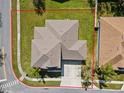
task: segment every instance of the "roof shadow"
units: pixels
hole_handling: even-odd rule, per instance
[[[63,2],[71,1],[69,0],[51,0],[54,1],[61,3],[65,3]]]

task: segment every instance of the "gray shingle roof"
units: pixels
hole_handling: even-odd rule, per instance
[[[34,67],[60,67],[61,61],[61,57],[65,60],[84,60],[86,59],[87,49],[87,44],[86,40],[78,40],[78,30],[79,24],[78,20],[46,20],[46,27],[35,27],[34,30],[34,39],[32,41],[32,53],[31,66]]]

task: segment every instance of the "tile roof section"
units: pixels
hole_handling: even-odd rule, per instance
[[[124,17],[101,17],[101,21],[100,34],[100,58],[99,62],[100,60],[100,65],[105,65],[103,64],[111,63],[112,61],[112,66],[113,64],[114,68],[117,68],[118,67],[121,60],[122,60],[124,59],[120,59],[120,56],[124,56],[123,55],[122,51],[123,49],[122,50],[123,46],[123,43],[121,42],[124,42],[124,37],[123,39],[124,35],[123,33],[124,31],[124,25],[123,27],[124,21]],[[119,57],[118,55],[119,55],[120,55]],[[119,58],[119,61],[118,59]]]

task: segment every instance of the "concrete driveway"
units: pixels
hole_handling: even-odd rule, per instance
[[[79,87],[83,86],[81,84],[81,61],[63,61],[62,64],[62,75],[61,82],[61,86],[68,86]]]

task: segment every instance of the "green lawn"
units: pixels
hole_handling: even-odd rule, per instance
[[[21,76],[21,74],[19,72],[17,64],[17,29],[16,31],[17,27],[16,28],[17,23],[16,12],[12,11],[12,45],[13,43],[12,50],[12,58],[13,68],[15,73],[18,78],[22,77]],[[15,10],[16,10],[16,0],[13,0],[12,9]]]
[[[60,81],[46,81],[44,84],[42,81],[36,82],[35,83],[31,81],[28,81],[24,79],[23,82],[23,83],[28,85],[31,86],[43,86],[41,87],[46,86],[60,86]]]
[[[50,0],[46,0],[46,9],[56,9],[69,8],[90,8],[90,3],[88,1],[90,0],[70,0],[63,3],[58,2],[56,1]]]
[[[124,81],[124,73],[122,74],[118,74],[114,76],[113,76],[111,80],[116,81]],[[98,80],[98,78],[96,74],[95,75],[95,79]]]
[[[123,81],[124,81],[124,74],[120,74],[116,76],[114,76],[112,80]]]
[[[12,9],[15,10],[16,10],[16,6],[17,0],[12,0]]]
[[[120,90],[122,86],[122,84],[107,84],[107,87],[102,88],[105,89],[113,89]],[[96,87],[99,87],[99,84],[98,83],[94,85],[98,86]]]
[[[21,10],[34,10],[34,6],[32,1],[34,0],[20,0],[20,6]]]
[[[31,77],[34,77],[35,69],[32,69],[30,64],[31,62],[31,41],[33,38],[33,32],[34,26],[43,26],[44,24],[44,19],[46,18],[36,15],[36,14],[32,12],[33,13],[21,13],[21,61],[23,70],[27,73],[29,73],[27,74]]]
[[[46,0],[45,3],[45,8],[48,9],[64,9],[75,8],[79,9],[80,8],[90,8],[91,4],[90,0],[70,0],[63,3],[58,2],[53,0]],[[21,9],[24,10],[34,10],[35,8],[32,2],[34,0],[21,0]]]

